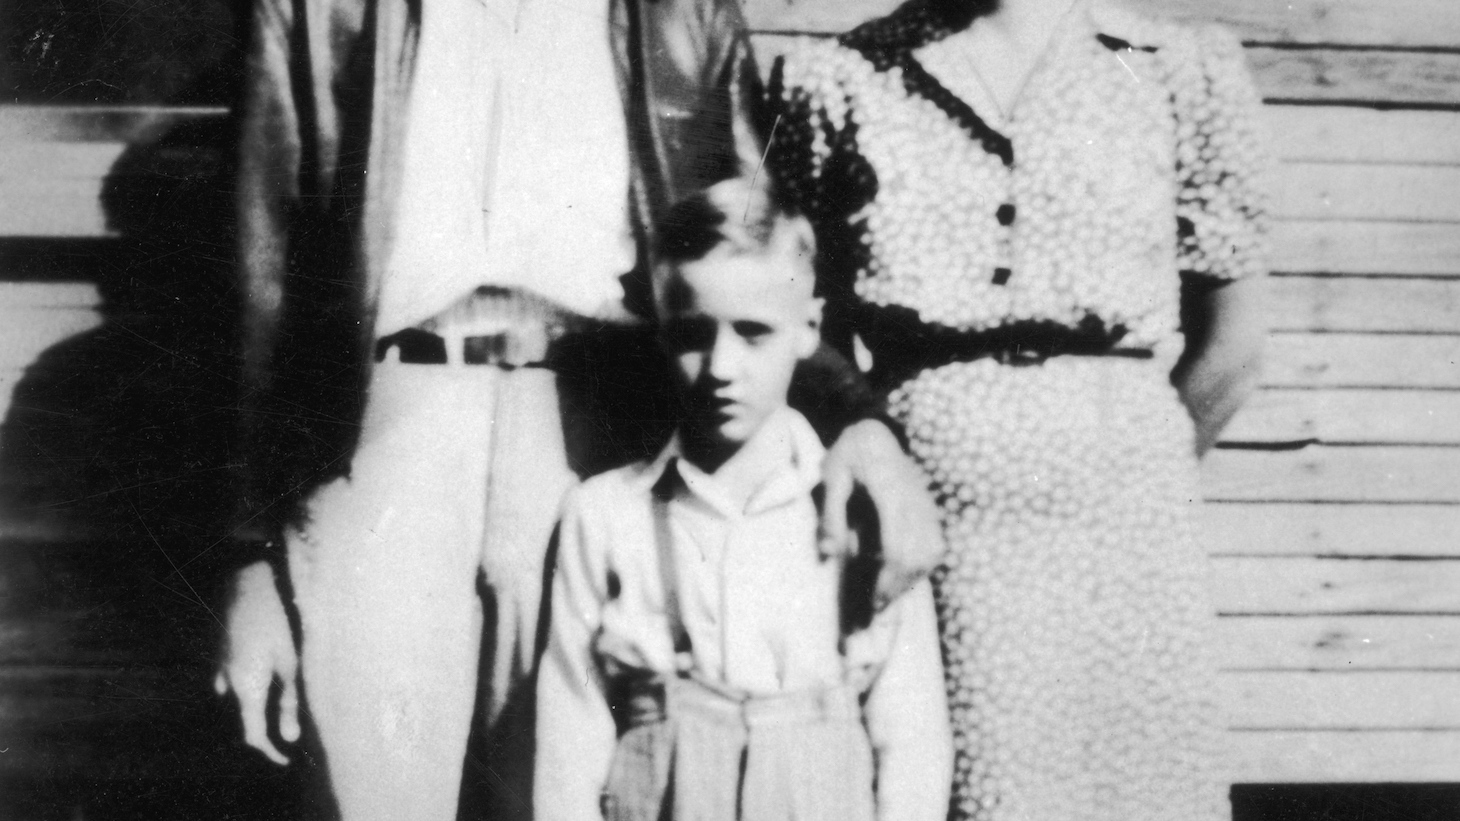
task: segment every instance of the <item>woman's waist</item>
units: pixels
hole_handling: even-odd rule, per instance
[[[1046,320],[1015,320],[984,328],[965,329],[924,322],[916,311],[905,306],[857,305],[851,327],[870,355],[871,363],[860,362],[875,383],[884,388],[893,388],[924,370],[981,360],[1012,367],[1040,366],[1052,359],[1067,357],[1149,360],[1156,358],[1156,345],[1142,343],[1125,324],[1108,322],[1089,314],[1073,324]]]

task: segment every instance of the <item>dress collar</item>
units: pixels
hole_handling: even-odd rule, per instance
[[[998,157],[1006,167],[1012,167],[1015,159],[1013,141],[981,118],[967,102],[945,86],[919,62],[913,52],[966,30],[978,16],[971,11],[978,4],[959,0],[909,0],[890,14],[859,26],[838,38],[841,45],[858,52],[880,72],[899,68],[906,93],[927,99],[945,113],[989,153]],[[1046,48],[1042,64],[1058,59],[1061,51],[1068,48],[1071,41],[1086,36],[1097,39],[1112,50],[1131,47],[1125,41],[1108,35],[1101,23],[1103,5],[1095,0],[1076,0],[1060,21]],[[1038,76],[1031,76],[1030,82],[1038,81]]]
[[[908,0],[888,14],[859,25],[839,37],[839,42],[844,46],[861,52],[882,71],[896,63],[896,53],[909,52],[967,29],[979,15],[981,3],[976,0]],[[1087,21],[1089,25],[1100,28],[1095,21],[1102,16],[1104,4],[1095,0],[1075,0],[1061,27],[1071,18]]]

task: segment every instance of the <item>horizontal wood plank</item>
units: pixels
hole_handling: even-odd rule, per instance
[[[70,613],[62,615],[47,614],[43,615],[25,614],[0,617],[0,668],[28,664],[69,665],[104,664],[125,664],[128,660],[123,652],[100,643],[82,641],[77,626],[85,617],[85,613]]]
[[[1335,273],[1441,275],[1460,274],[1460,231],[1454,225],[1438,224],[1336,220],[1283,220],[1273,224],[1271,267],[1275,271],[1301,273]]]
[[[1460,112],[1381,110],[1343,106],[1312,106],[1270,105],[1263,108],[1268,131],[1274,136],[1274,153],[1286,160],[1341,162],[1460,163]],[[167,130],[183,123],[216,121],[228,117],[227,108],[168,106],[95,107],[7,105],[0,108],[0,140],[9,146],[49,142],[134,143],[156,138]],[[757,38],[771,44],[783,38]]]
[[[1323,44],[1402,46],[1449,46],[1460,39],[1460,10],[1446,0],[1285,0],[1281,2],[1254,2],[1250,0],[1119,0],[1126,6],[1152,14],[1197,23],[1216,22],[1230,27],[1246,41]]]
[[[1439,444],[1460,445],[1460,391],[1293,390],[1285,389],[1266,389],[1256,393],[1222,433],[1225,442],[1279,443],[1312,440],[1323,443]]]
[[[171,129],[187,123],[217,122],[229,117],[229,108],[214,106],[82,106],[0,105],[0,142],[108,142],[135,143],[157,138]]]
[[[1417,561],[1310,558],[1220,557],[1212,559],[1213,596],[1218,611],[1224,615],[1283,614],[1315,615],[1360,614],[1412,614],[1419,615],[1460,614],[1460,560]]]
[[[0,281],[0,316],[4,316],[5,325],[17,321],[6,313],[20,311],[68,309],[90,309],[100,307],[102,300],[96,285],[84,282],[67,282],[45,283]]]
[[[1442,167],[1415,165],[1394,165],[1315,163],[1284,163],[1274,170],[1270,188],[1273,193],[1273,212],[1279,219],[1460,222],[1460,166]]]
[[[1378,732],[1282,731],[1229,732],[1224,739],[1233,771],[1233,780],[1238,783],[1344,783],[1367,782],[1410,783],[1460,782],[1460,732],[1394,731]]]
[[[1460,333],[1460,278],[1425,278],[1413,279],[1390,277],[1314,276],[1299,275],[1272,277],[1265,283],[1267,323],[1271,330],[1286,332],[1334,332]]]
[[[1398,616],[1303,617],[1253,617],[1222,617],[1215,622],[1213,637],[1217,658],[1225,671],[1314,671],[1347,672],[1358,670],[1437,670],[1460,671],[1460,617]]]
[[[1460,112],[1367,109],[1344,106],[1268,105],[1263,110],[1276,155],[1286,160],[1329,162],[1371,162],[1460,164]],[[96,107],[6,105],[0,108],[0,140],[12,151],[15,146],[40,143],[78,143],[127,144],[157,138],[168,129],[184,123],[216,121],[228,117],[228,109],[169,106]],[[785,38],[757,38],[757,43],[779,43]]]
[[[100,197],[103,183],[101,178],[38,178],[0,180],[0,186],[5,186],[6,196],[0,203],[0,237],[90,238],[115,236],[115,232],[111,229]]]
[[[1341,447],[1313,445],[1297,451],[1215,450],[1204,459],[1202,470],[1202,487],[1207,499],[1235,501],[1307,501],[1460,503],[1460,448],[1438,448],[1410,446]]]
[[[1337,273],[1421,275],[1460,275],[1460,230],[1451,224],[1314,219],[1279,220],[1273,227],[1271,266],[1276,271],[1295,273]],[[111,233],[100,199],[101,180],[67,178],[63,179],[30,179],[13,181],[4,201],[0,203],[0,236],[78,237],[107,236]]]
[[[1220,674],[1218,681],[1229,727],[1236,729],[1305,729],[1460,730],[1460,672],[1415,672],[1359,671],[1347,673],[1256,672],[1231,672]]]
[[[46,349],[67,338],[99,327],[103,323],[100,314],[92,307],[59,307],[48,309],[20,310],[0,309],[0,369],[22,368],[30,363]]]
[[[1247,49],[1248,63],[1259,94],[1269,102],[1372,104],[1407,106],[1452,106],[1460,103],[1460,92],[1455,85],[1460,78],[1460,55],[1428,52],[1358,51],[1335,49],[1292,49],[1256,46]],[[752,39],[760,68],[765,72],[803,34],[756,33]]]
[[[75,142],[54,140],[50,141],[3,141],[4,151],[0,155],[0,186],[10,187],[16,180],[33,179],[99,179],[106,176],[127,147],[127,143],[117,141]]]
[[[1273,387],[1341,387],[1460,388],[1460,336],[1411,334],[1305,333],[1275,333],[1269,334],[1263,384]]]
[[[1387,556],[1460,557],[1460,506],[1359,504],[1343,505],[1323,505],[1288,503],[1210,503],[1201,506],[1199,536],[1213,555],[1228,555],[1349,556],[1356,557]]]
[[[1274,194],[1274,214],[1285,219],[1314,220],[1340,219],[1374,221],[1460,221],[1460,166],[1438,169],[1416,164],[1377,167],[1369,164],[1302,162],[1279,165],[1270,186]],[[0,187],[6,188],[8,205],[0,213],[0,225],[13,226],[17,219],[37,219],[29,211],[69,208],[95,213],[103,182],[126,147],[123,143],[52,142],[48,143],[9,143],[0,154]],[[21,233],[15,228],[5,228],[11,234]],[[75,181],[91,181],[90,186]]]
[[[1273,153],[1285,160],[1324,162],[1366,162],[1428,164],[1460,164],[1460,112],[1367,109],[1344,106],[1270,105],[1263,108],[1268,131],[1273,137]],[[228,109],[170,106],[100,107],[0,106],[0,140],[12,151],[17,145],[71,142],[117,144],[146,141],[182,123],[216,120],[228,117]],[[757,37],[757,43],[778,44],[785,38]],[[104,146],[102,152],[115,150]]]
[[[1291,49],[1255,47],[1247,49],[1248,62],[1259,92],[1264,99],[1273,102],[1337,102],[1403,105],[1453,106],[1460,102],[1460,54],[1427,52],[1361,51],[1326,49]]]
[[[1308,106],[1266,105],[1263,112],[1274,155],[1286,161],[1339,163],[1460,164],[1460,112],[1384,110],[1336,106]]]
[[[1460,39],[1460,11],[1446,0],[1295,0],[1279,3],[1244,0],[1121,0],[1125,5],[1155,15],[1196,23],[1217,22],[1231,27],[1242,39],[1255,42],[1392,46],[1449,46]],[[895,9],[901,0],[747,0],[743,6],[753,29],[838,32]]]
[[[201,664],[186,668],[117,667],[113,668],[0,667],[0,726],[4,726],[7,754],[0,756],[0,778],[81,773],[97,778],[131,778],[162,775],[178,776],[205,773],[217,766],[216,741],[207,734],[219,732],[215,713],[220,705],[208,688]]]

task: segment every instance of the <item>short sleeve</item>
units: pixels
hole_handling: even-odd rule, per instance
[[[1222,280],[1233,280],[1266,273],[1267,219],[1265,184],[1269,164],[1261,128],[1261,101],[1250,76],[1241,43],[1225,29],[1209,27],[1192,32],[1187,48],[1176,49],[1168,68],[1177,125],[1176,145],[1178,266],[1182,272]]]

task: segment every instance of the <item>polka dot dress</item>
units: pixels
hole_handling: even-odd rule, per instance
[[[782,119],[769,160],[782,186],[816,221],[826,259],[821,273],[831,312],[854,316],[869,305],[910,309],[928,327],[976,334],[1036,323],[1073,328],[1095,321],[1112,332],[1111,347],[1150,356],[1052,356],[1036,364],[1006,364],[989,357],[928,367],[897,379],[889,401],[937,495],[952,553],[935,575],[957,752],[953,818],[995,821],[1215,821],[1229,817],[1211,664],[1203,634],[1212,617],[1206,561],[1188,524],[1198,494],[1191,421],[1168,379],[1181,347],[1179,300],[1182,275],[1231,279],[1260,273],[1263,226],[1255,97],[1237,44],[1223,33],[1151,22],[1099,6],[1078,5],[1056,35],[1010,118],[995,129],[951,89],[961,88],[959,26],[927,0],[831,41],[808,42],[776,67],[769,94]]]

